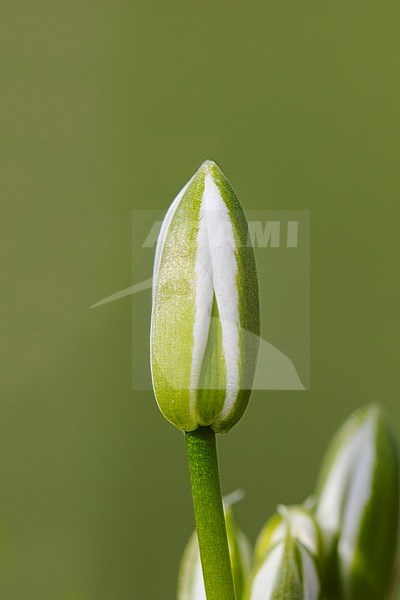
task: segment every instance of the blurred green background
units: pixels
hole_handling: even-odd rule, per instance
[[[177,564],[193,523],[183,436],[161,418],[150,391],[132,391],[131,297],[90,311],[92,303],[131,284],[131,214],[133,209],[164,209],[204,158],[214,158],[231,179],[245,208],[311,210],[311,390],[303,392],[256,392],[243,421],[227,436],[219,438],[224,493],[243,487],[248,494],[237,510],[239,522],[252,538],[278,502],[299,502],[312,491],[322,451],[334,430],[352,408],[371,400],[383,401],[400,431],[398,388],[399,331],[397,314],[399,235],[398,122],[399,70],[398,2],[165,1],[2,1],[0,10],[1,150],[2,358],[0,436],[0,590],[2,600],[83,600],[174,599]],[[147,328],[151,297],[149,291],[134,297]]]

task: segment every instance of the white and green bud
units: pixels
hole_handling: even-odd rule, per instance
[[[394,566],[398,526],[398,451],[393,433],[380,407],[375,404],[356,410],[344,424],[331,443],[324,462],[317,493],[316,517],[322,533],[327,559],[327,571],[326,576],[328,597],[333,600],[385,600],[388,596]]]
[[[254,254],[244,213],[229,182],[215,163],[207,160],[184,187],[168,210],[159,235],[154,264],[151,339],[151,359],[153,386],[159,407],[165,418],[181,430],[192,431],[201,426],[211,426],[215,432],[226,432],[240,419],[247,405],[253,382],[259,343],[259,304],[257,275]]]
[[[292,509],[286,509],[287,513],[280,515],[280,520],[274,517],[261,534],[257,545],[255,563],[255,570],[244,600],[319,600],[321,592],[319,573],[315,559],[309,548],[316,552],[318,545],[318,537],[312,517],[300,515],[289,514]],[[299,538],[305,541],[307,546],[302,543]]]
[[[256,565],[261,563],[269,549],[276,544],[284,541],[288,533],[297,541],[303,545],[316,562],[316,564],[320,564],[322,559],[322,552],[321,535],[314,515],[309,509],[304,506],[300,505],[287,506],[279,505],[277,511],[267,522],[259,534],[256,544],[254,556],[254,561]]]
[[[245,587],[250,574],[252,549],[250,543],[245,535],[235,522],[232,509],[228,506],[225,510],[225,518],[229,548],[233,577],[237,600],[242,600]],[[207,600],[204,583],[197,536],[195,531],[189,541],[184,552],[179,571],[177,600]]]

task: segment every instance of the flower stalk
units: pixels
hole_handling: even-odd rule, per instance
[[[233,505],[243,497],[244,491],[238,490],[223,498],[224,513],[234,586],[237,600],[243,600],[244,590],[251,572],[252,556],[253,551],[252,546],[246,535],[238,525],[234,516]],[[177,600],[207,600],[200,555],[197,531],[194,531],[189,539],[184,551],[179,569],[177,592]]]
[[[193,501],[204,581],[207,600],[236,600],[232,574],[220,484],[215,434],[211,427],[200,427],[194,431],[186,433],[186,437],[190,475]]]

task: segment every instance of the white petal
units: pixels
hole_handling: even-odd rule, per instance
[[[270,551],[268,557],[255,576],[252,586],[251,597],[250,595],[251,600],[268,600],[271,598],[278,580],[280,571],[280,567],[282,563],[284,550],[284,543],[280,543]]]
[[[346,508],[344,513],[338,550],[344,577],[346,577],[352,566],[354,557],[354,551],[360,530],[365,508],[372,494],[372,484],[374,469],[376,444],[374,444],[376,421],[371,415],[362,429],[359,444],[359,460],[357,464],[357,468],[353,470],[347,495]]]
[[[353,493],[353,498],[348,520],[348,534],[353,538],[355,534],[354,527],[358,527],[359,522],[357,514],[362,515],[362,507],[367,501],[371,492],[372,465],[374,456],[373,443],[373,426],[374,418],[372,414],[350,437],[348,441],[339,451],[334,461],[330,475],[325,485],[319,501],[316,513],[319,522],[323,524],[324,531],[331,535],[335,535],[341,525],[341,514],[343,507],[343,502],[350,481],[356,477],[358,481],[357,485],[363,485],[360,489],[354,487],[354,480],[352,485]],[[361,475],[356,474],[354,465],[361,471]],[[350,526],[350,521],[354,522]]]
[[[206,222],[211,256],[213,280],[213,285],[220,317],[222,333],[222,342],[226,371],[226,393],[224,405],[218,420],[223,418],[230,412],[237,397],[239,385],[239,298],[237,284],[238,267],[236,257],[236,245],[232,225],[227,207],[211,174],[207,174],[205,178],[205,186],[201,213]]]
[[[303,586],[303,600],[318,600],[320,591],[320,585],[318,575],[314,561],[305,548],[300,544],[299,545],[302,562]]]
[[[209,333],[213,300],[213,275],[210,248],[206,221],[204,217],[204,195],[203,197],[200,209],[200,219],[197,240],[197,249],[195,270],[196,274],[195,307],[195,317],[193,331],[193,348],[191,374],[191,409],[193,415],[195,411],[196,393],[199,386],[199,381],[204,355],[206,349]]]

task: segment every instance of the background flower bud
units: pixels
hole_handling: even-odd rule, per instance
[[[288,528],[284,536],[277,543],[272,544],[255,570],[251,583],[245,596],[245,600],[318,600],[320,596],[320,587],[319,576],[315,561],[305,546],[292,536]]]
[[[241,207],[229,182],[214,162],[206,161],[178,195],[168,211],[161,229],[156,251],[153,282],[153,303],[151,337],[151,357],[153,386],[159,407],[164,416],[179,429],[190,432],[200,426],[211,426],[217,432],[226,432],[240,419],[247,405],[253,381],[259,342],[259,305],[256,266],[246,220]]]
[[[302,544],[317,563],[321,563],[321,535],[315,517],[312,512],[303,506],[299,505],[289,506],[280,505],[277,511],[268,521],[259,534],[256,544],[254,556],[254,560],[256,565],[262,561],[270,548],[277,543],[283,541],[289,531],[293,538]]]
[[[252,552],[250,543],[245,535],[235,522],[232,509],[229,507],[225,509],[225,517],[231,562],[237,600],[242,600],[245,586],[249,576],[251,565],[251,556]],[[195,531],[187,544],[180,566],[178,582],[178,600],[207,600],[204,584],[197,535]]]
[[[370,405],[356,411],[344,424],[331,443],[324,462],[318,487],[316,515],[322,533],[328,559],[327,566],[327,593],[332,600],[383,600],[387,598],[392,577],[397,539],[398,515],[398,452],[394,436],[379,405]]]

